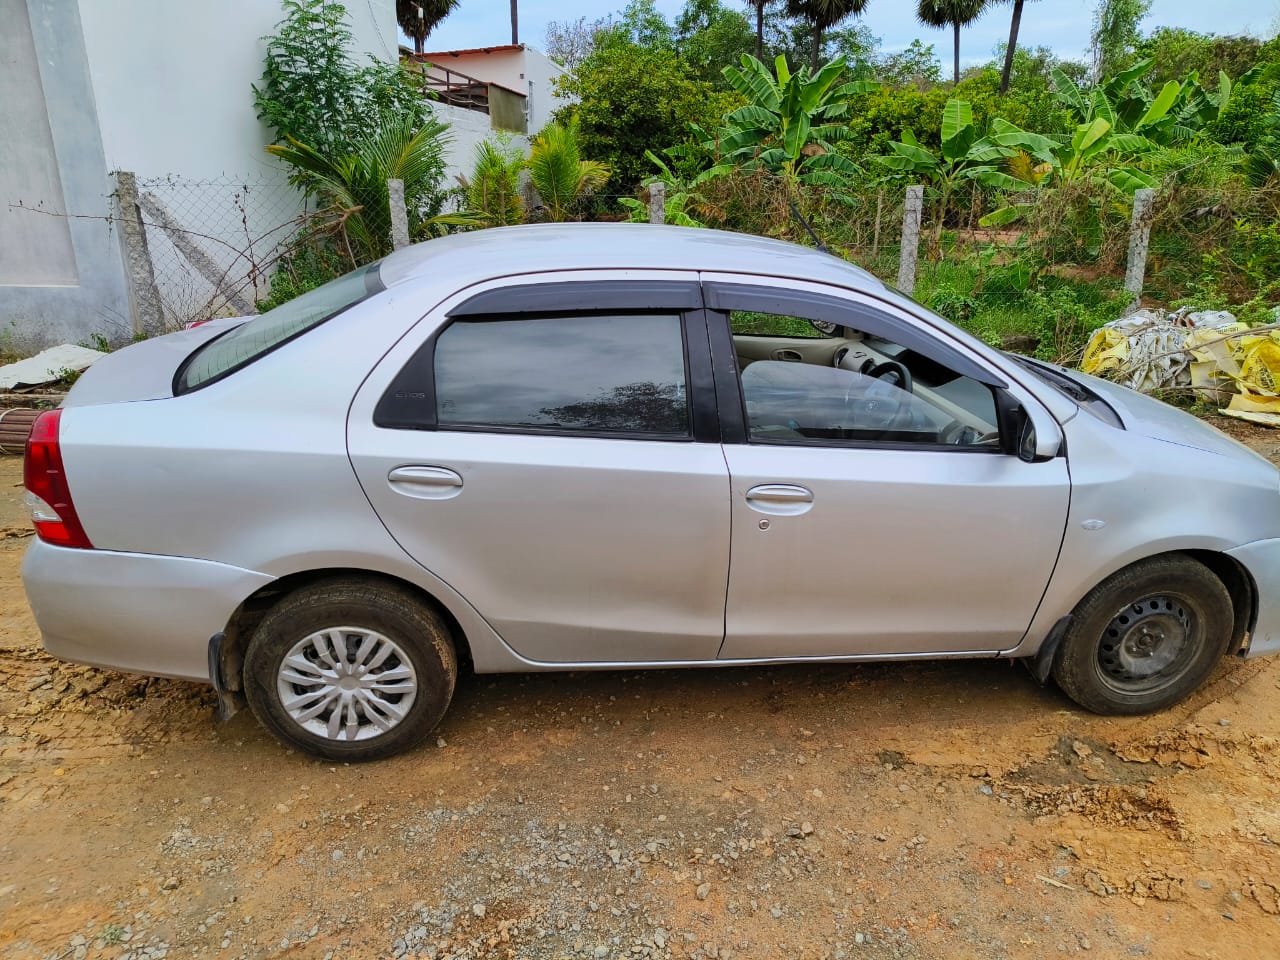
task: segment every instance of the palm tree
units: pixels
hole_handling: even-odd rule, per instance
[[[756,46],[755,55],[757,59],[763,60],[763,33],[766,8],[772,4],[773,0],[745,0],[755,10],[756,18]]]
[[[424,50],[424,41],[434,28],[458,6],[460,0],[396,0],[396,13],[398,24],[405,33],[414,40],[415,53],[421,54]],[[513,2],[513,33],[515,23]]]
[[[818,72],[823,33],[851,16],[860,14],[865,8],[870,0],[787,0],[787,15],[804,19],[809,25],[812,31],[812,40],[810,64],[811,73]]]
[[[1013,7],[1011,22],[1010,36],[1006,51],[999,92],[1002,96],[1007,93],[1010,83],[1012,66],[1017,43],[1025,0],[1010,0]]]
[[[919,0],[917,11],[918,19],[922,24],[937,28],[952,27],[954,32],[954,81],[958,84],[960,77],[960,31],[978,18],[988,5],[989,0]]]
[[[581,159],[575,122],[568,125],[557,123],[548,124],[533,141],[527,163],[531,183],[541,201],[550,220],[560,222],[568,219],[571,209],[576,202],[607,182],[611,173],[608,166],[596,161]]]

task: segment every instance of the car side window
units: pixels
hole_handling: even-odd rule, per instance
[[[730,321],[732,332],[736,336],[777,337],[789,337],[811,339],[819,339],[830,336],[834,329],[825,331],[819,329],[810,321],[801,317],[787,316],[742,310],[735,310],[730,313]]]
[[[749,436],[752,441],[814,444],[937,445],[993,450],[1000,448],[995,395],[990,387],[891,341],[842,328],[818,349],[777,350],[762,356],[753,341],[733,335]]]
[[[678,438],[688,437],[690,424],[684,345],[680,315],[675,314],[595,315],[454,320],[437,338],[434,354],[434,388],[438,429],[526,429],[556,433]]]

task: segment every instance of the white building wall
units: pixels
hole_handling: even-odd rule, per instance
[[[271,136],[254,114],[251,85],[261,80],[265,47],[262,37],[271,33],[285,12],[276,0],[222,0],[200,3],[159,0],[79,0],[85,46],[108,169],[132,170],[142,178],[173,175],[189,178],[264,175],[278,168],[263,150]],[[398,53],[393,0],[365,0],[347,5],[354,39],[353,58],[363,62],[369,53],[389,63]]]
[[[528,152],[528,138],[510,133],[502,134],[491,129],[489,115],[480,112],[437,102],[432,109],[437,118],[450,125],[450,140],[445,149],[446,167],[445,187],[450,188],[457,185],[457,176],[468,176],[474,166],[476,147],[487,139],[495,141],[501,136],[513,146]]]
[[[528,86],[530,121],[530,132],[534,133],[550,122],[554,112],[572,101],[568,98],[556,94],[556,79],[567,72],[544,54],[528,46],[525,51],[524,73]]]

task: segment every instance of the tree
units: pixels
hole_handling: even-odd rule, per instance
[[[766,12],[777,0],[747,0],[748,5],[754,9],[756,20],[756,38],[755,55],[757,59],[763,60],[764,26]]]
[[[986,10],[989,0],[918,0],[917,15],[920,22],[927,26],[938,28],[952,27],[954,35],[954,83],[960,83],[960,36],[962,28],[971,24]]]
[[[559,78],[559,91],[577,101],[558,111],[555,119],[564,123],[575,117],[579,120],[579,139],[584,157],[606,162],[612,172],[611,181],[620,193],[630,193],[653,169],[645,157],[645,150],[658,151],[685,140],[690,122],[712,128],[737,102],[735,98],[693,78],[686,64],[666,51],[642,48],[611,32],[602,35],[594,53],[572,74]]]
[[[424,40],[458,5],[461,0],[396,0],[396,14],[399,25],[406,35],[414,40],[415,52],[421,54],[424,50]]]
[[[886,84],[897,87],[913,86],[924,90],[940,82],[941,67],[933,46],[916,39],[903,51],[878,57],[873,69],[874,78]]]
[[[594,52],[599,36],[611,28],[611,22],[607,17],[589,21],[585,16],[573,21],[550,21],[547,25],[544,43],[549,57],[570,71],[576,71],[585,60]]]
[[[1095,80],[1100,81],[1116,73],[1124,67],[1140,37],[1139,26],[1150,10],[1152,0],[1102,0],[1095,13],[1092,45]]]
[[[809,26],[812,32],[811,42],[810,71],[814,74],[818,73],[823,33],[852,16],[860,14],[867,6],[868,0],[787,0],[787,11],[789,15],[803,19]]]
[[[1004,63],[1001,76],[1000,95],[1004,95],[1008,92],[1020,27],[1025,0],[1009,0],[1013,7],[1009,41],[1006,49]]]
[[[608,181],[610,172],[607,166],[597,161],[582,159],[575,123],[564,125],[554,122],[545,126],[533,142],[527,164],[531,182],[551,221],[560,222],[567,220],[574,205]]]
[[[754,42],[750,24],[741,12],[724,7],[720,0],[687,0],[685,5],[675,22],[675,40],[679,55],[688,65],[694,77],[714,83],[720,80],[722,69],[738,62],[741,55],[750,52]]]
[[[631,42],[642,47],[669,51],[674,49],[674,37],[671,25],[657,8],[654,0],[630,0],[622,11],[615,30]]]

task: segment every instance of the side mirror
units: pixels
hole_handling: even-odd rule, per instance
[[[840,325],[834,322],[828,321],[810,319],[809,322],[813,328],[826,337],[830,337],[836,335],[840,328]]]
[[[1055,458],[1061,449],[1062,436],[1057,424],[1042,415],[1035,417],[1007,390],[996,390],[997,410],[1002,447],[1007,454],[1016,456],[1021,460],[1029,463],[1050,461]]]

